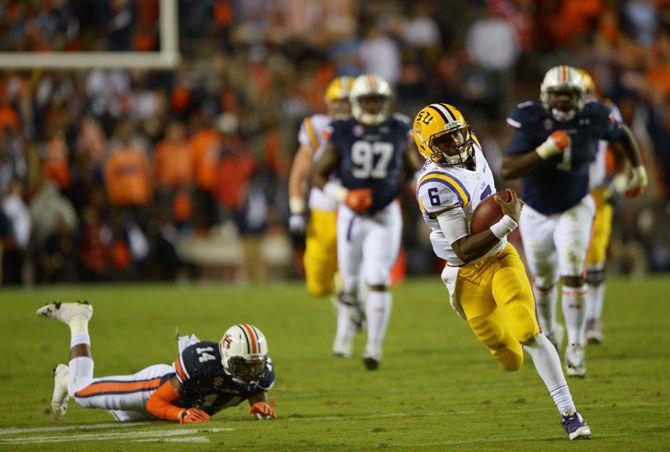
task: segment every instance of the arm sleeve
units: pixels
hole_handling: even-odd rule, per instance
[[[600,114],[598,116],[604,126],[602,138],[608,141],[619,141],[623,135],[623,126],[622,128],[623,121],[619,109],[613,105],[611,107],[603,103],[599,103],[602,108],[598,109]]]
[[[458,208],[451,209],[437,216],[437,219],[441,230],[450,245],[451,245],[458,240],[469,235],[469,226],[464,213],[460,207]]]
[[[528,102],[517,105],[509,114],[506,120],[507,124],[515,131],[510,142],[505,151],[505,154],[512,155],[524,154],[534,150],[541,142],[537,143],[537,139],[533,139],[532,132],[536,128],[532,125],[536,124],[538,114],[536,106],[531,103]]]
[[[181,413],[183,409],[176,406],[172,403],[182,397],[180,395],[169,380],[168,380],[159,387],[150,397],[147,401],[145,407],[148,412],[161,419],[164,419],[178,421]]]

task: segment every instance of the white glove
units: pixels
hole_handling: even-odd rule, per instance
[[[641,165],[634,168],[633,167],[631,176],[627,183],[626,188],[624,193],[628,197],[636,197],[642,194],[646,189],[648,183],[648,179],[645,167]]]
[[[299,234],[303,233],[306,229],[306,223],[304,215],[300,214],[292,214],[289,218],[289,230],[294,234]]]

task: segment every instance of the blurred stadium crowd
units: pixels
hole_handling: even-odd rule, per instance
[[[537,97],[542,73],[551,66],[565,63],[589,70],[603,95],[615,101],[640,140],[653,185],[642,200],[624,200],[617,206],[610,270],[640,274],[670,269],[670,9],[669,0],[492,0],[488,1],[330,0],[183,0],[179,2],[179,42],[183,60],[176,70],[0,71],[0,231],[3,243],[3,284],[66,281],[98,281],[210,276],[256,280],[300,274],[300,238],[289,238],[285,225],[288,217],[286,183],[300,122],[305,115],[322,110],[325,85],[335,76],[371,72],[385,77],[396,89],[396,109],[412,118],[420,106],[437,100],[457,105],[469,118],[494,168],[511,134],[505,124],[505,113],[518,101]],[[0,5],[0,51],[149,51],[158,49],[158,0],[65,0],[35,1],[1,0]],[[406,197],[404,246],[408,272],[416,275],[436,268],[409,189]]]

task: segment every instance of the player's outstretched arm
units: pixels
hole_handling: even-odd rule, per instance
[[[289,199],[292,214],[303,214],[305,210],[304,200],[306,199],[310,184],[310,174],[312,169],[313,157],[313,150],[311,146],[307,144],[301,144],[294,157],[289,177],[288,185]],[[297,205],[302,202],[302,209]]]
[[[610,142],[616,152],[623,154],[631,165],[631,176],[625,187],[625,195],[634,197],[643,193],[646,189],[648,182],[646,170],[641,161],[641,156],[638,144],[631,129],[626,124],[621,124],[623,132],[619,140]]]
[[[173,376],[156,390],[147,401],[145,407],[148,412],[161,419],[177,421],[181,423],[196,423],[209,421],[209,415],[203,411],[197,408],[190,408],[186,409],[175,406],[173,402],[181,398],[182,385],[177,378]]]
[[[340,158],[338,151],[332,143],[328,143],[320,157],[314,162],[312,177],[312,185],[317,187],[323,189],[328,182],[329,176],[334,172],[338,165]]]
[[[501,178],[504,180],[512,180],[523,176],[527,174],[540,164],[541,162],[561,153],[570,146],[571,141],[569,135],[564,131],[560,130],[552,133],[543,144],[534,149],[528,149],[528,152],[522,153],[506,154],[503,159],[501,170]]]
[[[267,393],[263,391],[249,397],[249,402],[250,406],[249,411],[248,409],[249,414],[254,414],[259,420],[266,419],[272,419],[276,418],[276,412],[270,404],[267,397]]]

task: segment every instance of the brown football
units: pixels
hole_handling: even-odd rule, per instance
[[[500,220],[503,216],[502,210],[499,204],[494,199],[494,195],[500,195],[508,203],[511,199],[511,195],[509,191],[502,191],[493,194],[479,203],[473,212],[470,225],[471,233],[473,235],[485,230]]]

